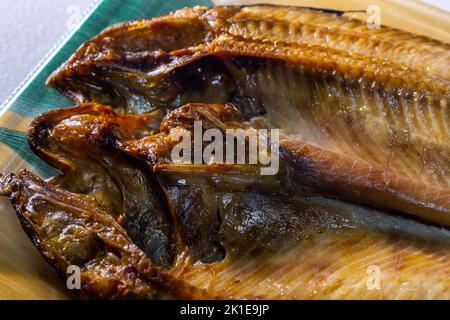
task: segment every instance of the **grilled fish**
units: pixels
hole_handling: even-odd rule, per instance
[[[449,108],[450,52],[448,44],[384,27],[379,30],[370,30],[360,21],[309,10],[271,6],[184,9],[162,18],[132,22],[110,27],[85,45],[47,81],[77,102],[90,101],[110,104],[122,112],[139,113],[160,109],[169,110],[190,102],[219,103],[231,102],[238,105],[246,119],[262,115],[268,127],[281,129],[285,137],[282,152],[307,173],[305,179],[336,196],[404,212],[445,225],[450,225],[450,153]]]
[[[110,212],[103,211],[94,200],[82,195],[70,193],[45,182],[24,169],[18,176],[12,174],[1,176],[0,181],[1,192],[10,196],[22,225],[36,246],[47,260],[63,277],[67,277],[67,269],[71,264],[81,268],[81,289],[74,292],[79,298],[92,299],[106,299],[131,298],[135,299],[206,298],[207,294],[173,277],[154,265],[140,249],[132,242],[127,233],[112,217]]]
[[[39,140],[29,139],[37,152],[66,174],[57,182],[62,185],[76,174],[66,169],[72,166],[71,154],[60,152],[71,145],[95,155],[100,150],[107,150],[109,155],[120,155],[144,171],[151,172],[157,182],[153,189],[159,188],[165,195],[168,206],[166,221],[171,223],[171,242],[175,256],[171,266],[157,257],[161,249],[155,244],[153,248],[143,247],[153,262],[146,260],[160,275],[181,282],[188,292],[193,292],[192,297],[231,299],[280,298],[291,299],[332,298],[336,299],[349,298],[447,298],[449,290],[450,255],[450,234],[448,230],[409,219],[378,209],[330,198],[301,187],[295,179],[298,169],[288,161],[283,161],[279,173],[274,176],[260,176],[259,171],[248,165],[205,164],[195,165],[171,163],[170,153],[176,141],[170,137],[170,130],[193,130],[194,121],[202,120],[206,128],[217,127],[220,131],[233,127],[251,126],[233,105],[187,105],[168,114],[162,121],[159,133],[149,135],[145,131],[152,115],[118,115],[109,107],[87,104],[79,107],[52,111],[36,119],[33,125],[42,128],[41,123],[49,124],[46,135],[40,130]],[[107,215],[114,227],[123,233],[119,216],[113,214],[106,202],[99,201],[92,179],[80,180],[82,188],[89,191],[82,195],[59,190],[40,181],[41,191],[34,195],[16,186],[37,184],[38,179],[25,172],[18,177],[5,176],[2,180],[3,193],[9,194],[21,219],[33,226],[32,237],[51,246],[60,243],[54,239],[65,239],[65,228],[56,229],[51,236],[46,234],[48,223],[54,223],[69,228],[87,225],[92,214]],[[74,263],[91,266],[93,257],[105,255],[93,242],[87,241],[85,250],[71,250],[74,239],[69,237],[59,254]],[[117,298],[134,297],[132,293],[122,295],[116,291],[111,294],[95,287],[84,287],[86,297]],[[381,269],[383,287],[369,290],[367,269],[374,266]],[[58,202],[57,216],[49,199],[61,199],[61,193],[74,198],[89,199],[91,205],[78,209],[82,205],[69,198]],[[156,297],[181,297],[165,288],[161,288],[157,282],[148,284],[154,292],[161,292]],[[60,222],[61,211],[77,212],[87,210],[91,214]],[[123,189],[135,190],[136,180],[128,179],[115,182]],[[124,203],[140,201],[141,194],[130,194],[131,200],[125,193],[121,198]],[[146,211],[147,220],[161,220],[159,210]],[[164,233],[164,226],[160,224],[160,230],[154,225],[146,232],[153,240],[152,233]],[[130,222],[126,229],[137,218],[134,214],[124,217]],[[159,238],[161,247],[166,243],[165,238]],[[109,268],[107,262],[100,267]],[[86,242],[76,241],[77,246]]]
[[[69,262],[81,263],[88,283],[96,284],[83,287],[81,297],[118,298],[284,298],[288,299],[325,298],[448,299],[450,292],[450,185],[450,145],[449,114],[450,46],[435,40],[386,27],[371,31],[363,22],[319,11],[299,8],[261,5],[257,6],[184,9],[156,19],[127,22],[109,28],[83,45],[47,82],[78,103],[90,102],[73,108],[51,111],[37,118],[30,127],[29,143],[36,153],[63,173],[45,182],[27,172],[1,176],[1,193],[9,196],[35,244],[64,277]],[[255,130],[261,128],[282,130],[279,145],[280,169],[274,176],[260,176],[258,165],[233,165],[205,161],[200,164],[174,164],[170,154],[177,142],[170,133],[174,131],[192,132],[194,121],[202,121],[203,128]],[[110,236],[119,238],[111,251],[91,219],[111,230]],[[101,269],[111,270],[115,278],[99,287]],[[72,238],[62,226],[79,229],[82,241]],[[380,272],[381,283],[370,285],[370,269]],[[129,262],[135,272],[130,275],[121,268]],[[82,242],[83,250],[70,250]],[[139,282],[135,287],[129,276]]]

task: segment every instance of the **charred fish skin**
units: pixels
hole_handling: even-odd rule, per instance
[[[173,299],[208,298],[208,295],[173,278],[151,262],[141,250],[131,241],[126,232],[112,217],[89,198],[73,194],[54,187],[24,169],[19,175],[1,175],[0,180],[0,193],[9,196],[25,231],[44,257],[58,272],[65,281],[70,276],[67,272],[69,266],[77,266],[81,269],[80,288],[72,291],[75,297],[83,299]]]

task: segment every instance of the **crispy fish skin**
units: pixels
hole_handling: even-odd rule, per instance
[[[203,299],[210,297],[204,292],[196,289],[174,278],[152,263],[147,257],[131,240],[124,229],[115,221],[109,213],[98,207],[97,203],[85,196],[73,194],[50,185],[24,169],[19,175],[1,175],[0,180],[0,194],[9,196],[25,231],[44,257],[58,272],[63,279],[67,279],[71,274],[67,272],[69,265],[77,265],[81,271],[81,289],[71,291],[76,297],[86,299],[188,299],[194,298]]]

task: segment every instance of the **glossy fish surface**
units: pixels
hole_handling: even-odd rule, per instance
[[[170,113],[162,120],[159,133],[144,132],[152,115],[145,115],[147,121],[141,121],[142,115],[117,115],[108,107],[88,104],[75,108],[63,109],[45,114],[36,120],[35,125],[52,122],[45,119],[57,119],[49,129],[49,139],[37,141],[31,135],[30,140],[40,155],[63,163],[59,149],[66,143],[106,149],[112,155],[118,155],[149,173],[157,181],[152,192],[162,191],[167,208],[148,210],[145,215],[152,220],[165,213],[171,227],[168,238],[175,256],[170,266],[158,259],[157,253],[166,242],[163,238],[155,239],[153,250],[136,242],[155,263],[163,267],[162,272],[208,298],[279,299],[368,299],[372,298],[397,299],[448,299],[450,283],[450,232],[446,229],[430,225],[367,206],[334,199],[315,190],[302,188],[302,182],[296,179],[299,169],[289,161],[282,160],[279,173],[274,176],[263,177],[250,165],[202,164],[174,164],[170,157],[171,148],[178,142],[170,137],[171,130],[193,130],[193,122],[202,120],[206,128],[225,129],[252,126],[244,120],[240,112],[234,105],[187,105]],[[163,232],[164,225],[154,226],[148,234]],[[380,272],[379,282],[371,282],[371,273]],[[91,191],[92,180],[84,180],[80,184]],[[124,188],[133,190],[133,180],[124,181]],[[67,175],[75,175],[59,164],[59,169]],[[103,210],[104,205],[95,200],[99,208],[90,210]],[[94,193],[90,191],[81,196],[91,198]],[[136,219],[131,215],[125,215],[124,221]],[[88,289],[91,295],[97,295],[95,289]],[[120,199],[125,202],[128,198],[125,193]],[[110,210],[111,217],[121,221]]]
[[[131,240],[124,229],[107,213],[88,197],[70,193],[54,187],[24,169],[18,176],[12,174],[0,177],[1,192],[11,198],[23,227],[46,260],[58,271],[63,278],[68,278],[67,270],[68,266],[79,266],[81,273],[81,289],[73,292],[78,298],[92,299],[140,299],[201,298],[209,296],[172,277],[153,264],[146,256]]]
[[[434,40],[385,27],[372,30],[360,21],[312,10],[272,6],[250,6],[185,9],[157,19],[130,22],[111,27],[87,43],[49,79],[49,83],[79,103],[86,100],[109,104],[122,112],[139,113],[159,109],[166,111],[191,102],[216,103],[230,102],[237,105],[246,119],[262,116],[268,127],[280,129],[284,135],[283,154],[308,174],[305,181],[314,173],[313,186],[338,197],[404,212],[444,225],[450,225],[450,131],[449,127],[450,71],[449,45]]]
[[[84,44],[47,82],[80,105],[51,111],[36,118],[30,126],[28,141],[35,153],[62,173],[46,181],[26,172],[0,175],[0,193],[9,196],[28,234],[45,258],[64,276],[69,264],[80,264],[86,284],[76,295],[82,298],[288,299],[450,299],[450,45],[429,38],[386,27],[370,30],[365,22],[317,10],[281,6],[261,5],[240,7],[186,8],[158,18],[132,21],[112,26]],[[201,123],[200,135],[211,129],[223,135],[213,141],[225,148],[227,131],[239,129],[253,135],[262,130],[280,129],[279,140],[271,135],[264,138],[269,147],[276,145],[279,168],[273,175],[260,175],[261,164],[224,163],[213,156],[200,158],[200,163],[173,161],[173,151],[179,142],[179,134],[196,135],[195,123]],[[197,145],[191,141],[192,150],[208,150],[206,140]],[[248,145],[243,149],[249,158],[252,151]],[[271,148],[258,154],[275,155]]]

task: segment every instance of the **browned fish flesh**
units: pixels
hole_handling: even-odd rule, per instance
[[[71,265],[79,266],[81,270],[81,289],[73,291],[77,297],[87,299],[190,299],[194,298],[203,299],[210,297],[206,292],[199,290],[172,276],[153,264],[141,250],[132,242],[127,233],[111,216],[109,212],[105,212],[91,198],[78,194],[74,194],[57,188],[43,181],[25,169],[16,176],[12,174],[0,177],[0,187],[3,194],[9,195],[24,229],[44,257],[59,273],[64,278],[68,277],[67,268]]]
[[[77,295],[86,298],[350,299],[448,299],[450,295],[450,123],[450,44],[387,27],[369,29],[363,21],[324,12],[294,7],[261,5],[240,7],[186,8],[158,18],[133,21],[112,26],[82,46],[47,82],[81,105],[49,112],[34,119],[29,132],[30,147],[41,157],[63,173],[45,182],[27,172],[1,176],[0,193],[8,195],[34,244],[64,278],[68,264],[81,264],[85,285]],[[260,176],[259,165],[224,164],[206,160],[201,164],[174,164],[170,154],[177,142],[171,132],[192,132],[194,121],[202,121],[203,130],[214,128],[222,132],[236,128],[253,131],[259,128],[280,129],[280,169],[274,176]],[[378,286],[370,284],[370,269],[379,271]]]

